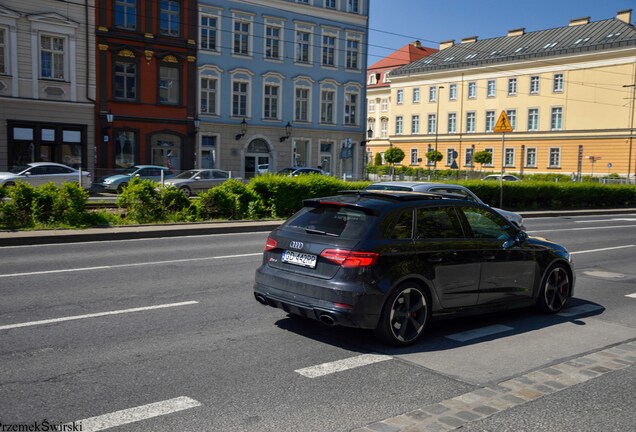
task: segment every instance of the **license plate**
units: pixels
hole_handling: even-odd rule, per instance
[[[282,254],[281,261],[291,264],[305,267],[312,268],[312,269],[316,267],[317,256],[315,255],[303,253],[288,250],[284,250]]]

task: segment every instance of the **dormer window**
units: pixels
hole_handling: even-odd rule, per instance
[[[464,58],[467,59],[471,59],[476,57],[477,55],[477,53],[473,53],[468,55]]]
[[[546,44],[543,48],[545,49],[552,48],[556,46],[558,42],[554,42]]]

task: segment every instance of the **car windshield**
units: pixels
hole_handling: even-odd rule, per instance
[[[133,166],[128,168],[127,168],[120,172],[124,175],[129,175],[133,174],[138,171],[139,168],[135,166]]]
[[[14,174],[18,174],[27,169],[32,167],[26,165],[17,165],[19,166],[15,166],[9,171]]]
[[[359,239],[364,231],[368,228],[375,217],[359,210],[343,207],[326,205],[317,207],[306,207],[291,218],[286,224],[287,227],[292,227],[304,230],[307,234],[313,234],[337,237],[348,239]]]
[[[197,175],[201,171],[197,170],[190,170],[183,172],[176,176],[175,179],[189,179]]]

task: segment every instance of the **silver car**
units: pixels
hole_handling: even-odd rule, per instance
[[[194,195],[208,190],[211,188],[219,185],[231,178],[231,174],[227,171],[216,169],[193,169],[181,173],[172,179],[165,181],[165,185],[172,185],[184,192],[186,196]],[[240,178],[236,178],[234,179],[241,180]]]
[[[404,181],[389,181],[385,182],[380,182],[369,185],[366,190],[385,190],[427,192],[449,195],[462,198],[466,200],[476,202],[487,205],[482,200],[466,187],[454,184],[446,184],[430,182]],[[523,217],[519,214],[501,209],[492,208],[508,219],[516,224],[521,229],[525,231],[525,227],[523,224]]]
[[[84,189],[90,189],[92,181],[90,173],[86,171],[81,171],[62,164],[51,162],[33,162],[23,165],[17,166],[8,172],[0,172],[0,186],[11,186],[15,185],[17,181],[22,181],[36,187],[52,182],[59,186],[63,183],[73,182],[79,183],[81,177],[81,184]]]

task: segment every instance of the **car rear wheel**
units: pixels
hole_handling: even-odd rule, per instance
[[[430,310],[428,295],[422,287],[414,282],[409,282],[401,285],[390,295],[384,307],[380,320],[376,329],[376,334],[388,343],[398,346],[405,346],[416,342],[423,334],[429,320]]]
[[[565,267],[561,264],[555,264],[547,272],[542,283],[538,304],[540,310],[546,313],[557,313],[564,307],[570,295],[571,290],[571,286],[569,274]]]
[[[191,189],[189,187],[183,186],[185,187],[181,187],[180,189],[186,197],[191,197],[192,193]]]
[[[117,186],[117,193],[122,193],[123,191],[128,185],[127,183],[122,183]]]

